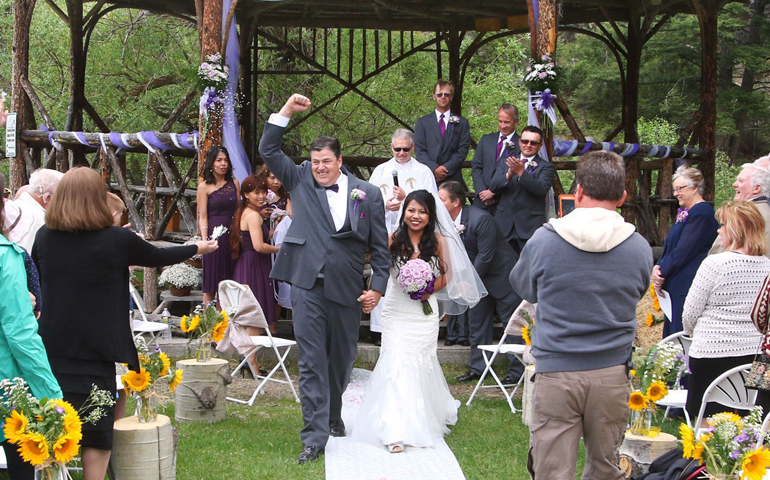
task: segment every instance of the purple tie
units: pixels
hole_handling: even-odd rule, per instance
[[[440,133],[442,140],[443,140],[446,131],[446,127],[445,124],[443,120],[444,119],[444,115],[445,114],[441,113],[438,121]]]
[[[339,191],[339,186],[338,184],[334,184],[330,186],[324,186],[324,189],[327,190],[331,190],[336,193],[340,192]]]
[[[496,163],[500,161],[500,156],[503,150],[504,144],[506,138],[505,136],[501,136],[496,151]]]

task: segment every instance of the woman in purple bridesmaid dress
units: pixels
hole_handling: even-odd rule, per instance
[[[197,191],[198,222],[201,236],[204,241],[210,238],[211,233],[218,226],[231,227],[239,194],[239,185],[237,179],[233,178],[232,167],[227,150],[221,146],[214,146],[208,151],[203,173],[203,178],[199,180]],[[215,297],[219,282],[226,279],[232,279],[235,263],[228,246],[227,234],[218,238],[219,247],[215,252],[202,256],[203,272],[202,290],[204,302],[211,302]]]
[[[253,174],[245,179],[241,191],[240,200],[232,226],[229,241],[232,254],[237,260],[234,275],[234,281],[249,286],[260,305],[272,331],[276,320],[275,300],[272,281],[269,276],[272,267],[271,254],[278,252],[279,248],[269,244],[269,229],[262,227],[267,227],[267,223],[259,213],[260,208],[266,203],[267,189],[265,181]]]

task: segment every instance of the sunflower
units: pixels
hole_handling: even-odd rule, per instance
[[[75,438],[79,441],[82,437],[82,422],[79,417],[77,413],[73,411],[65,413],[64,422],[64,427],[65,435]]]
[[[72,435],[63,435],[53,444],[53,451],[56,461],[67,464],[72,458],[78,454],[79,448],[79,438]]]
[[[727,422],[731,422],[740,427],[742,424],[742,418],[738,415],[734,413],[730,412],[722,412],[712,416],[707,419],[707,425],[714,427],[721,423]]]
[[[704,450],[705,447],[703,443],[699,442],[695,445],[695,446],[692,453],[692,457],[693,459],[702,460],[702,454]]]
[[[54,401],[54,405],[60,407],[64,409],[65,415],[68,414],[77,414],[77,410],[68,402],[62,399],[57,399],[55,400]]]
[[[629,373],[631,374],[629,375],[633,377],[636,376],[636,371],[635,369],[631,369]]]
[[[219,342],[223,339],[228,323],[226,319],[215,325],[212,333],[212,337],[214,342]]]
[[[186,315],[185,315],[181,317],[180,322],[180,329],[183,330],[181,331],[186,333],[189,331],[187,327],[188,316]]]
[[[49,458],[49,448],[45,437],[39,433],[23,434],[18,442],[19,446],[19,451],[23,460],[34,465],[39,465]]]
[[[694,458],[693,453],[695,448],[694,441],[694,432],[688,425],[684,423],[680,425],[679,432],[682,440],[683,452],[683,456],[686,458]]]
[[[752,451],[745,455],[742,464],[743,475],[742,478],[746,478],[750,480],[761,480],[764,476],[768,467],[770,467],[770,451],[763,447],[756,450]]]
[[[524,325],[521,330],[522,332],[522,336],[526,344],[526,345],[531,346],[531,340],[528,326]]]
[[[229,322],[229,316],[226,311],[227,310],[223,310],[219,313],[222,315],[224,323],[225,322]]]
[[[646,317],[646,324],[649,328],[650,327],[652,326],[654,322],[654,318],[652,313],[648,313]]]
[[[164,376],[169,372],[171,365],[170,359],[169,358],[164,352],[160,352],[158,356],[161,361],[163,365],[163,367],[159,374],[160,376]]]
[[[140,368],[140,372],[130,371],[121,377],[125,386],[133,391],[140,392],[144,390],[150,386],[151,380],[150,374],[143,368]]]
[[[661,311],[661,309],[658,296],[657,295],[654,286],[651,282],[649,290],[653,301],[653,307],[655,311]]]
[[[23,413],[13,410],[10,417],[6,418],[3,433],[7,441],[11,443],[17,443],[25,432],[28,424],[28,420]]]
[[[655,402],[663,398],[668,394],[668,390],[665,384],[661,381],[656,381],[651,384],[646,393],[647,397],[650,401]]]
[[[173,379],[170,383],[169,387],[171,391],[175,391],[178,385],[182,382],[183,376],[183,372],[181,369],[177,369],[174,373],[174,375]]]
[[[632,410],[639,411],[643,410],[643,409],[647,408],[648,404],[648,399],[640,392],[636,391],[631,394],[628,402],[629,406]]]
[[[188,332],[193,332],[198,326],[201,320],[200,315],[196,315],[190,319],[188,326]]]

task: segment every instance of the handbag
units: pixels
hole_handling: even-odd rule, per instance
[[[763,351],[755,356],[750,372],[745,382],[746,388],[754,389],[765,392],[770,392],[770,357]]]

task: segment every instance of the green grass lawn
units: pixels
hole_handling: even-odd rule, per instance
[[[274,395],[260,395],[252,408],[227,402],[227,419],[217,423],[174,423],[178,430],[177,479],[184,480],[237,479],[293,480],[322,479],[325,473],[323,461],[302,465],[295,463],[301,448],[299,431],[302,426],[301,408],[289,395],[284,398]],[[472,389],[472,385],[457,386],[453,379],[466,370],[463,366],[444,365],[444,373],[456,397],[462,402],[458,422],[446,439],[467,478],[471,480],[527,480],[526,463],[529,431],[522,423],[520,413],[512,414],[504,398],[490,389],[477,396],[470,407],[464,405]],[[159,410],[174,419],[174,405],[172,401]],[[678,422],[666,422],[662,430],[675,434]],[[578,475],[582,471],[584,455],[582,448],[579,456]],[[0,480],[8,479],[6,471],[0,471]],[[73,480],[83,478],[78,472],[73,472]],[[133,412],[133,402],[129,400],[128,412]],[[515,402],[518,409],[522,404],[518,397]],[[357,365],[366,368],[372,365]]]

